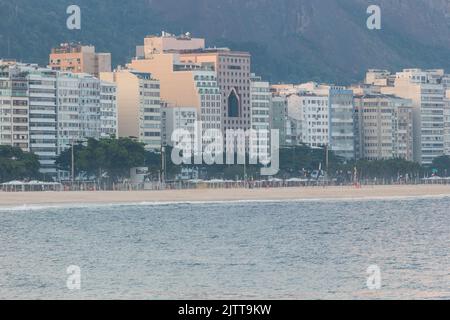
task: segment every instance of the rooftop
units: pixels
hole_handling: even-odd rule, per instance
[[[207,48],[205,49],[200,49],[186,50],[172,51],[174,52],[182,54],[202,54],[206,55],[211,54],[217,54],[224,53],[232,55],[241,55],[250,56],[250,52],[236,51],[232,51],[231,49],[227,48]]]
[[[80,43],[76,43],[70,42],[72,43],[61,43],[59,47],[53,48],[52,48],[50,53],[55,54],[77,53],[79,53],[86,51],[95,52],[95,47],[91,45],[84,45]]]

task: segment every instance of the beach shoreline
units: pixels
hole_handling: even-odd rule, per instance
[[[406,197],[450,196],[450,185],[391,185],[387,186],[363,186],[359,188],[349,186],[274,188],[248,189],[200,189],[178,190],[146,191],[91,191],[69,192],[12,192],[0,192],[0,207],[42,205],[58,205],[65,204],[69,205],[110,204],[155,203],[202,202],[265,201],[287,201],[325,199],[335,200],[374,199],[384,199]]]

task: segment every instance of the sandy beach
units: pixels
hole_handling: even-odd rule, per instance
[[[14,193],[0,192],[0,206],[9,206],[55,204],[121,204],[145,202],[174,202],[243,201],[261,200],[266,201],[317,199],[359,199],[405,197],[438,196],[450,196],[450,185],[402,185],[400,186],[365,186],[361,188],[349,187],[312,187],[290,188],[258,189],[206,189],[184,190],[146,191],[114,192],[42,192]]]

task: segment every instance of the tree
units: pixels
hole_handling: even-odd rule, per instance
[[[105,179],[106,176],[110,182],[116,182],[129,177],[131,168],[143,166],[145,163],[146,152],[143,144],[129,138],[121,138],[117,139],[111,138],[107,138],[98,140],[91,138],[84,144],[79,144],[74,146],[74,166],[76,175],[83,175],[88,178]],[[72,150],[71,148],[61,153],[56,162],[60,170],[71,171],[72,159],[71,161]]]
[[[411,177],[418,176],[423,172],[424,168],[419,165],[418,163],[407,161],[403,159],[389,159],[385,160],[360,160],[356,162],[345,165],[341,170],[351,171],[355,168],[357,169],[359,178],[368,179],[396,179],[401,176],[405,177],[407,174]]]
[[[440,156],[442,157],[438,157],[433,160],[433,169],[435,169],[438,171],[438,175],[443,177],[445,176],[446,177],[449,175],[450,171],[450,157],[448,156]]]
[[[7,146],[0,146],[0,182],[5,182],[13,180],[24,180],[41,179],[40,166],[38,157],[34,153],[25,152],[21,149],[17,147]]]
[[[301,145],[293,147],[280,149],[280,174],[285,177],[292,176],[297,176],[309,171],[318,170],[321,166],[322,170],[327,170],[326,166],[327,162],[327,152],[325,148],[312,148],[306,145]],[[328,150],[328,171],[333,172],[339,169],[344,164],[344,159],[343,159],[330,150]]]
[[[56,165],[59,170],[71,172],[72,166],[72,148],[68,149],[67,149],[60,153],[59,157],[56,160]],[[83,166],[82,162],[77,155],[79,155],[85,148],[84,144],[79,143],[76,145],[74,145],[74,156],[76,157],[76,161],[74,163],[74,171],[76,176],[77,176],[83,172],[82,168]]]

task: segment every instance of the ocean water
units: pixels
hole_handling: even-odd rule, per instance
[[[151,204],[119,205],[0,208],[0,299],[313,299],[450,299],[450,198],[417,198],[419,199],[318,201]],[[73,265],[80,267],[80,290],[69,290],[67,268]],[[372,290],[367,285],[368,267],[374,265],[380,269],[381,288]]]

